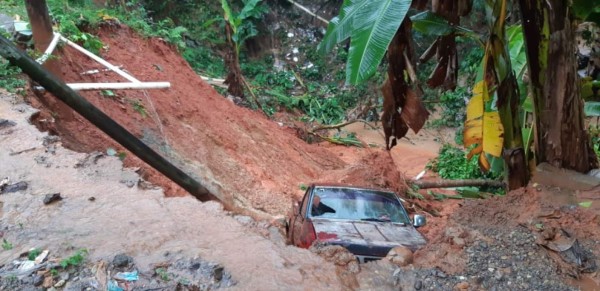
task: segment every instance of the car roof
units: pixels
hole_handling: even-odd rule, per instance
[[[362,187],[345,184],[339,183],[315,183],[311,184],[311,187],[332,188],[345,188],[349,189],[366,190],[382,192],[390,193],[396,195],[395,191],[380,188],[368,187]]]

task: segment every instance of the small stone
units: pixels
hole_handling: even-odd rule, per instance
[[[501,272],[497,272],[494,277],[497,281],[501,281],[503,277],[503,273]]]
[[[414,286],[415,290],[419,290],[421,289],[423,284],[422,285],[422,281],[419,280],[415,282]]]
[[[125,254],[122,253],[117,255],[113,258],[113,262],[112,262],[115,267],[126,267],[131,263],[133,262],[133,259]]]
[[[49,277],[45,277],[43,281],[43,286],[44,288],[48,288],[52,287],[53,283],[53,279],[52,276],[47,276]]]
[[[488,271],[492,272],[496,269],[490,267],[489,269],[488,267]]]
[[[70,277],[68,272],[62,272],[60,273],[60,277],[62,280],[66,280],[65,281],[69,279],[69,277]]]
[[[17,183],[3,186],[0,192],[1,193],[9,193],[26,190],[28,187],[28,183],[22,181]]]
[[[16,124],[15,122],[8,120],[4,119],[0,119],[0,129],[11,127],[15,126]]]
[[[216,282],[220,282],[223,278],[224,271],[224,267],[222,266],[216,266],[213,270],[213,277],[215,281]]]
[[[399,247],[395,247],[389,251],[386,257],[387,260],[398,266],[403,267],[408,265],[412,263],[413,261],[413,254],[411,250],[406,247],[402,246],[397,246]]]
[[[436,276],[440,278],[446,278],[447,276],[445,273],[439,270],[436,272]]]
[[[62,279],[61,280],[57,282],[54,286],[54,287],[59,288],[65,285],[66,281],[67,280]]]
[[[45,197],[43,201],[44,204],[47,205],[52,203],[58,201],[62,200],[64,198],[62,198],[60,193],[55,193],[53,194],[49,194],[45,195]]]
[[[37,287],[43,284],[44,280],[44,276],[40,275],[35,275],[33,279],[33,285]]]
[[[456,284],[454,288],[454,290],[468,290],[469,286],[468,282],[461,282],[457,284]]]
[[[506,260],[509,258],[506,256],[501,256],[501,260]]]
[[[92,202],[96,200],[97,199],[93,196],[91,197],[89,197],[88,200]]]

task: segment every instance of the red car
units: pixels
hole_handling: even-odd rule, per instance
[[[317,240],[328,244],[341,245],[357,256],[360,262],[384,258],[392,248],[402,245],[414,251],[423,246],[426,242],[423,236],[415,229],[426,224],[425,216],[415,215],[412,222],[396,193],[372,189],[326,185],[311,185],[307,190],[302,201],[295,203],[286,223],[287,239],[289,243],[302,248],[308,248]]]

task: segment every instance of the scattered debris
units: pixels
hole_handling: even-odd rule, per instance
[[[129,256],[121,253],[122,254],[117,254],[113,259],[112,263],[114,267],[119,268],[123,268],[128,267],[131,263],[132,265],[133,261],[132,257]]]
[[[130,282],[139,280],[138,272],[136,271],[132,271],[134,272],[120,272],[116,274],[115,275],[113,278],[120,281],[125,281]]]
[[[77,168],[81,168],[86,167],[93,164],[97,164],[98,160],[106,156],[104,155],[106,154],[96,151],[86,155],[86,157],[80,160],[76,163],[74,167]]]
[[[16,184],[4,184],[2,183],[6,181],[4,179],[0,184],[0,194],[10,193],[14,192],[23,191],[27,189],[28,187],[28,183],[23,181],[15,183]],[[4,178],[7,180],[8,182],[8,178]]]
[[[0,119],[0,129],[2,129],[15,126],[16,124],[15,122],[8,120],[4,119]]]
[[[53,194],[49,194],[45,195],[45,197],[43,201],[44,204],[47,205],[52,203],[58,201],[62,200],[64,198],[62,198],[60,193],[55,193]]]
[[[32,151],[37,149],[37,147],[30,147],[32,148],[23,149],[25,150],[14,151],[10,153],[11,156],[18,155],[23,153]]]

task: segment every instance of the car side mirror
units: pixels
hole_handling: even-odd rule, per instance
[[[426,217],[423,215],[415,214],[413,220],[413,226],[416,228],[418,228],[422,226],[426,225]]]

